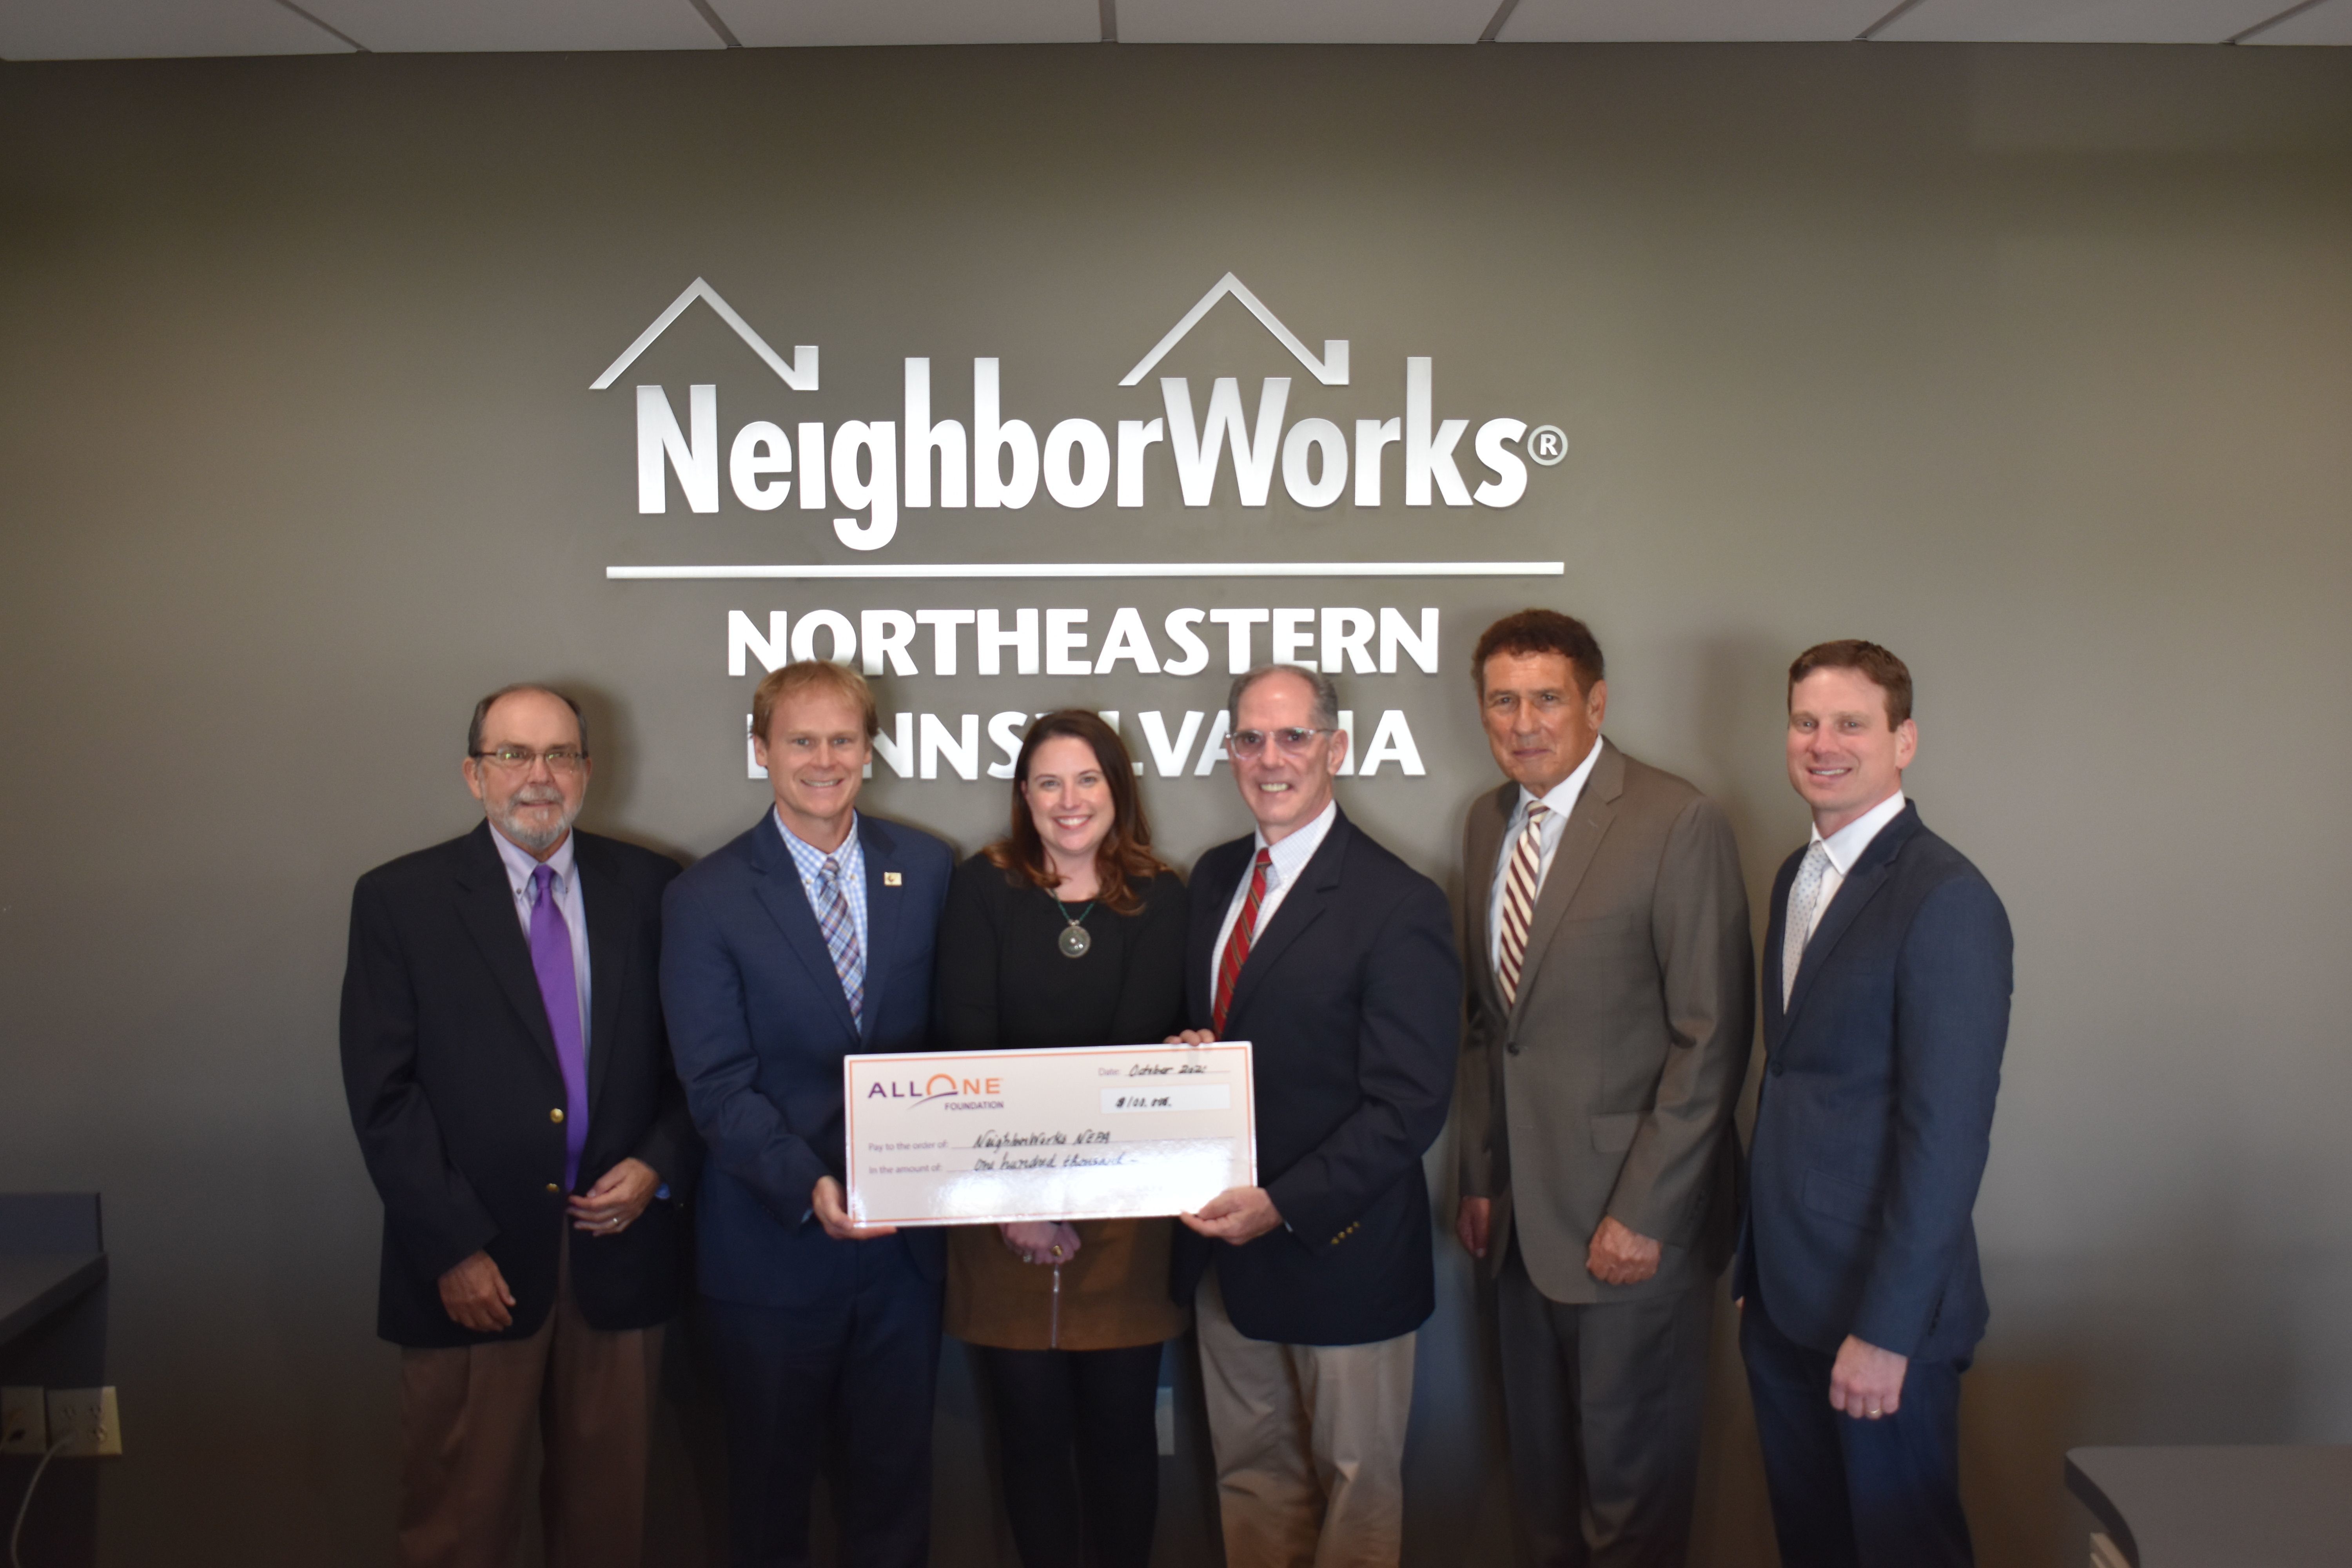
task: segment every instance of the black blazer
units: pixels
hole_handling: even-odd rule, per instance
[[[1434,1308],[1430,1208],[1422,1160],[1445,1124],[1456,1066],[1463,988],[1448,908],[1440,889],[1361,832],[1341,813],[1253,947],[1238,978],[1224,1037],[1253,1042],[1258,1176],[1286,1224],[1239,1248],[1178,1228],[1171,1291],[1186,1304],[1213,1259],[1227,1314],[1245,1336],[1267,1342],[1333,1345],[1376,1342],[1413,1331]],[[1255,853],[1247,837],[1210,849],[1195,866],[1185,972],[1192,1026],[1211,1027],[1213,956],[1225,912]]]
[[[566,1099],[560,1067],[507,875],[485,823],[466,836],[387,863],[362,876],[355,889],[341,1012],[341,1051],[347,1097],[366,1165],[384,1205],[378,1333],[405,1347],[446,1347],[529,1336],[552,1305],[565,1220],[563,1128],[549,1117]],[[667,1047],[657,995],[660,891],[679,870],[667,858],[619,841],[575,832],[575,864],[589,927],[592,1017],[588,1025],[590,1124],[576,1190],[584,1192],[624,1157],[635,1156],[658,1173],[671,1194],[615,1237],[572,1232],[572,1290],[588,1322],[605,1331],[653,1326],[674,1315],[682,1296],[686,1224],[681,1210],[700,1158]],[[438,1277],[478,1250],[488,1250],[517,1299],[507,1331],[478,1335],[451,1321],[438,1298]]]
[[[1785,861],[1774,883],[1762,967],[1766,1060],[1751,1144],[1749,1200],[1734,1281],[1738,1296],[1759,1291],[1774,1323],[1793,1341],[1832,1353],[1848,1335],[1910,1358],[1964,1360],[1983,1333],[1989,1316],[1971,1216],[1987,1156],[2012,991],[2012,938],[2002,903],[1979,871],[1906,806],[1867,846],[1815,928],[1784,1012],[1780,974],[1788,895],[1803,851]]]
[[[772,811],[683,875],[666,895],[667,945],[662,956],[661,992],[694,1120],[709,1142],[710,1159],[698,1216],[698,1279],[704,1295],[730,1302],[795,1309],[848,1297],[857,1289],[859,1248],[900,1246],[934,1281],[944,1270],[944,1244],[938,1227],[905,1227],[892,1239],[835,1242],[810,1215],[813,1188],[821,1177],[845,1178],[843,1057],[851,1053],[914,1052],[929,1047],[935,940],[954,858],[945,843],[915,828],[857,814],[869,911],[862,1015],[853,1017],[815,913]]]

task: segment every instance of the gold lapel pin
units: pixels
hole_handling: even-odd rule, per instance
[[[902,874],[896,871],[886,871],[883,876],[883,884],[887,887],[899,887],[902,882]]]

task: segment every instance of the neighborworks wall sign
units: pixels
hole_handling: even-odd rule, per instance
[[[1355,508],[1512,508],[1527,494],[1534,469],[1558,465],[1569,445],[1559,428],[1511,416],[1443,416],[1432,358],[1406,356],[1400,377],[1383,377],[1402,408],[1371,406],[1351,420],[1289,416],[1291,376],[1263,376],[1252,405],[1236,376],[1213,376],[1203,396],[1185,376],[1160,376],[1155,417],[1036,417],[1005,405],[1000,358],[970,361],[971,423],[933,416],[934,364],[926,357],[903,360],[903,397],[894,417],[723,420],[719,383],[633,384],[635,504],[639,514],[719,512],[722,486],[753,512],[796,511],[867,560],[836,563],[615,564],[607,574],[619,579],[856,580],[1361,578],[1400,585],[1415,577],[1559,575],[1560,562],[1370,561],[908,563],[887,557],[904,510],[939,507],[1006,511],[1146,507],[1151,474],[1172,475],[1182,507],[1209,508],[1223,472],[1244,510],[1268,508],[1276,482],[1296,506],[1319,510],[1349,497]],[[729,675],[811,656],[856,661],[871,676],[1213,676],[1217,681],[1269,658],[1356,677],[1437,672],[1440,609],[1383,594],[1358,603],[1247,607],[1153,605],[855,608],[813,602],[728,612],[724,635]],[[1027,707],[990,714],[889,713],[878,755],[903,777],[1008,777]],[[1229,299],[1248,310],[1322,387],[1351,386],[1349,342],[1326,339],[1318,356],[1231,273],[1224,276],[1118,382],[1136,388],[1212,309]],[[821,346],[798,344],[789,361],[698,278],[592,384],[608,391],[676,319],[698,300],[709,306],[792,393],[820,391]],[[1164,777],[1207,775],[1222,759],[1225,715],[1207,706],[1138,711],[1128,740]],[[1354,772],[1423,773],[1406,715],[1391,708],[1355,743]]]

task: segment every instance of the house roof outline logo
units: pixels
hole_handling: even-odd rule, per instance
[[[704,279],[698,277],[592,384],[591,390],[604,391],[697,300],[704,301],[792,390],[808,392],[818,390],[819,348],[813,344],[796,344],[793,362],[784,361]]]
[[[1219,300],[1230,295],[1243,304],[1323,386],[1348,385],[1349,377],[1349,344],[1348,340],[1325,340],[1323,357],[1318,360],[1306,346],[1234,273],[1228,270],[1119,383],[1120,386],[1134,386],[1175,347]]]

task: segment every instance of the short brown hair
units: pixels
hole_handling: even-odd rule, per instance
[[[778,701],[814,689],[825,689],[854,703],[861,708],[865,733],[869,742],[879,731],[878,711],[870,685],[859,672],[846,665],[832,661],[807,659],[792,661],[770,672],[756,688],[752,701],[753,734],[762,741],[768,740],[771,719]]]
[[[1795,686],[1811,674],[1821,669],[1852,669],[1883,689],[1890,729],[1898,728],[1912,717],[1913,686],[1911,675],[1903,660],[1883,646],[1859,639],[1842,639],[1818,644],[1801,653],[1789,668],[1789,689],[1791,700]]]
[[[1472,670],[1476,687],[1483,694],[1485,665],[1497,654],[1521,656],[1551,653],[1568,658],[1581,695],[1589,695],[1593,685],[1605,678],[1605,660],[1601,647],[1588,626],[1580,620],[1554,610],[1531,607],[1506,616],[1490,626],[1481,636],[1473,653]]]
[[[1116,730],[1093,711],[1067,708],[1043,716],[1029,727],[1015,762],[1009,835],[985,847],[982,853],[1016,886],[1025,884],[1051,892],[1056,886],[1033,814],[1023,794],[1035,751],[1047,740],[1066,736],[1082,741],[1091,748],[1109,792],[1114,810],[1112,826],[1097,849],[1097,900],[1116,913],[1131,914],[1141,907],[1140,887],[1169,868],[1151,850],[1150,829],[1136,784],[1134,763]]]

